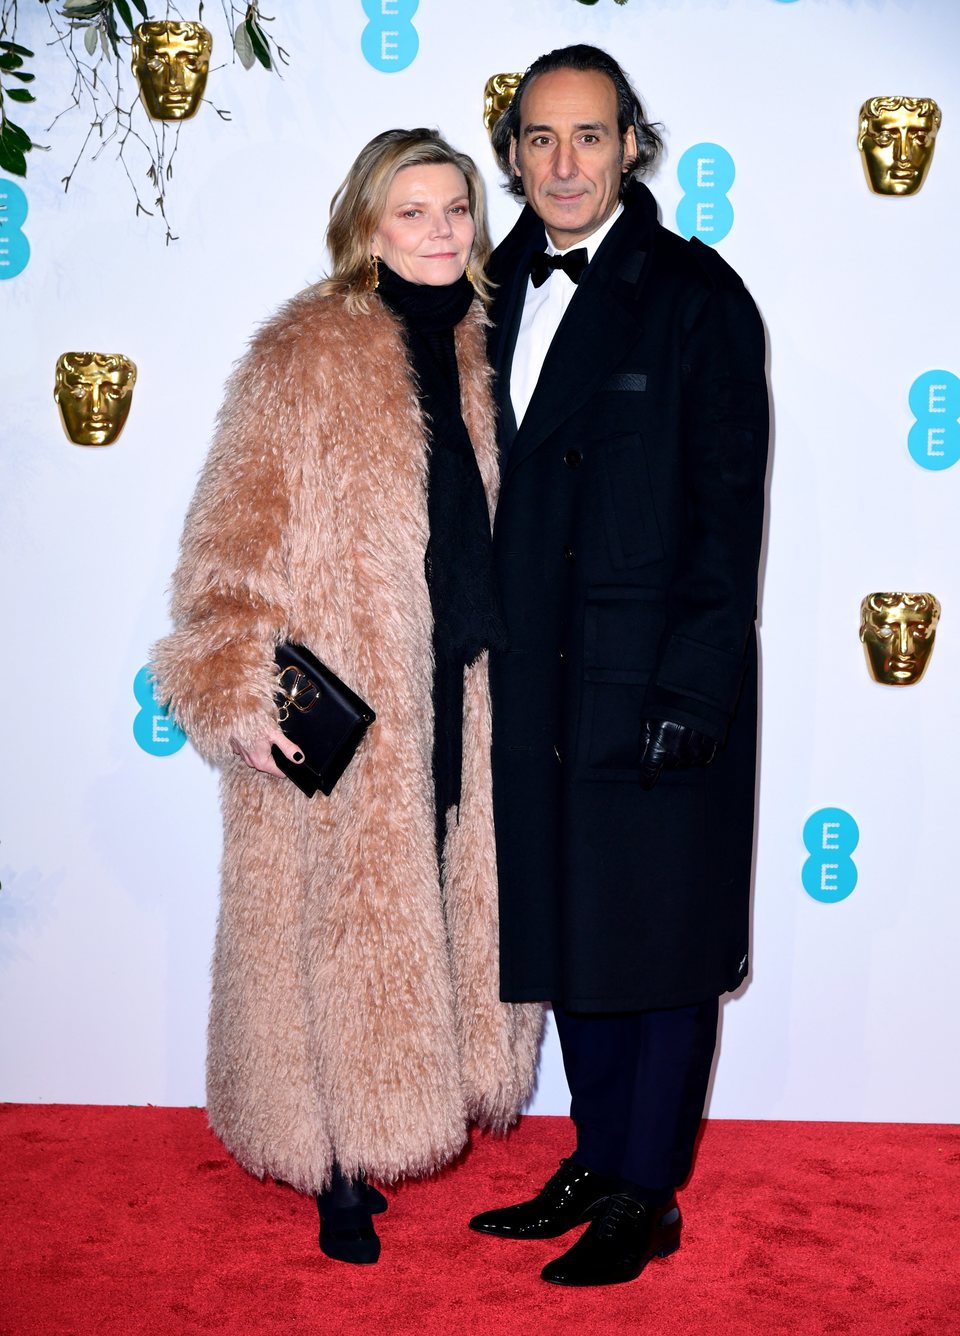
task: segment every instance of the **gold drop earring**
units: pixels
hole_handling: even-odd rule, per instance
[[[367,292],[374,292],[378,288],[379,282],[379,257],[375,255],[371,255],[369,260],[368,269],[365,287]]]

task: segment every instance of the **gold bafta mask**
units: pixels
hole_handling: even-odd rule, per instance
[[[877,682],[898,686],[914,684],[921,679],[932,651],[941,610],[939,602],[931,593],[879,592],[864,597],[861,606],[860,639],[864,645],[870,673]]]
[[[941,112],[936,102],[929,98],[887,97],[879,96],[867,100],[861,108],[858,141],[869,185],[875,193],[887,195],[908,195],[917,192],[922,185],[933,157],[936,135],[941,123]]]
[[[59,407],[64,428],[69,439],[77,445],[96,446],[112,444],[120,435],[128,415],[137,373],[135,364],[123,354],[104,354],[92,352],[69,352],[61,355],[57,361],[54,397]]]
[[[200,105],[206,84],[212,47],[212,35],[201,23],[168,20],[144,22],[136,26],[133,42],[132,69],[138,80],[144,105],[152,119],[180,121],[193,116]]]
[[[522,77],[522,73],[500,73],[492,76],[487,80],[484,91],[484,124],[488,134],[492,135],[495,124],[510,105]]]

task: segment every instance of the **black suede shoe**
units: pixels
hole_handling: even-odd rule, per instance
[[[614,1194],[605,1201],[603,1209],[569,1250],[543,1268],[541,1278],[553,1284],[572,1286],[598,1286],[622,1283],[635,1279],[652,1257],[665,1257],[679,1249],[682,1220],[676,1199],[658,1208],[648,1207],[626,1194]]]
[[[374,1264],[380,1258],[381,1244],[370,1219],[370,1213],[366,1210],[364,1219],[353,1228],[340,1217],[334,1225],[328,1225],[322,1214],[319,1238],[319,1247],[324,1254],[332,1259],[354,1264]]]
[[[362,1172],[356,1184],[361,1191],[367,1206],[372,1215],[384,1213],[388,1208],[388,1200],[381,1192],[366,1181],[365,1177]]]
[[[593,1218],[604,1199],[618,1188],[616,1180],[596,1173],[568,1158],[561,1160],[559,1168],[535,1197],[528,1201],[475,1215],[469,1222],[469,1227],[479,1232],[514,1239],[539,1239],[556,1237]]]
[[[332,1171],[330,1186],[316,1197],[320,1221],[319,1245],[322,1252],[332,1259],[355,1264],[372,1264],[378,1261],[382,1245],[373,1226],[371,1215],[376,1208],[371,1201],[371,1193],[384,1200],[382,1210],[386,1208],[386,1200],[362,1179],[351,1181],[344,1176],[336,1163]]]

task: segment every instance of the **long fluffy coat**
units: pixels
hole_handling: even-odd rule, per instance
[[[229,382],[216,436],[188,516],[174,586],[174,631],[154,650],[156,688],[201,753],[222,767],[224,853],[209,1035],[207,1090],[210,1124],[246,1169],[316,1192],[327,1183],[332,1160],[385,1182],[434,1170],[460,1152],[471,1120],[500,1129],[513,1121],[532,1086],[541,1021],[540,1007],[502,1005],[498,998],[495,856],[490,793],[490,729],[486,655],[466,672],[463,788],[458,820],[450,819],[440,879],[433,828],[431,606],[423,568],[427,538],[425,430],[401,327],[376,298],[367,314],[350,314],[342,300],[307,291],[292,300],[259,333]],[[289,781],[253,772],[231,754],[228,738],[251,739],[274,720],[274,646],[285,638],[306,644],[376,709],[377,720],[331,797],[307,801]],[[493,409],[483,345],[484,315],[476,303],[456,331],[464,413],[492,511],[497,477]]]

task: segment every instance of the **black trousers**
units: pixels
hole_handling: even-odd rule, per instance
[[[716,1042],[719,998],[691,1006],[664,1010],[607,1014],[574,1013],[555,1003],[553,1008],[571,1099],[571,1115],[577,1130],[576,1162],[599,1173],[624,1180],[664,1199],[688,1177],[703,1109]]]

